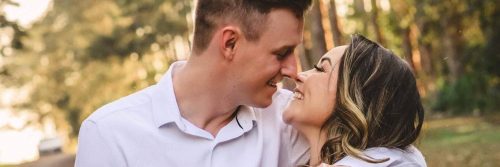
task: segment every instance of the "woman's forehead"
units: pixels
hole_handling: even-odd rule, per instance
[[[328,57],[331,61],[332,63],[337,62],[339,61],[345,51],[348,46],[349,45],[341,45],[343,46],[339,46],[332,49],[325,54],[323,55],[321,60],[326,57]]]

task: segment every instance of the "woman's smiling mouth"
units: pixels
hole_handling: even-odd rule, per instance
[[[294,99],[300,100],[303,100],[304,99],[304,95],[303,94],[299,89],[295,88],[294,91],[294,97],[293,95]]]

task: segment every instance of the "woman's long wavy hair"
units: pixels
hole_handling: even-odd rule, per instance
[[[321,150],[321,159],[323,163],[333,164],[348,155],[372,163],[386,162],[389,159],[375,159],[364,154],[362,150],[373,147],[383,147],[404,149],[415,141],[420,133],[424,117],[424,111],[417,88],[415,78],[409,65],[390,51],[360,35],[353,35],[351,44],[347,48],[340,61],[337,94],[334,111],[325,123],[321,129],[327,133],[327,140]]]

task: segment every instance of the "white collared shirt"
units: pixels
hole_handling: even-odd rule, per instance
[[[257,167],[273,167],[280,166],[287,167],[305,164],[309,157],[307,141],[302,137],[290,125],[286,125],[282,119],[282,113],[292,95],[288,90],[278,90],[273,97],[273,103],[266,108],[241,107],[235,118],[218,132],[215,138],[208,132],[195,126],[187,120],[181,117],[173,89],[172,80],[172,70],[184,62],[177,62],[172,65],[159,83],[145,89],[101,107],[83,122],[80,131],[78,148],[75,166],[80,167],[97,167],[106,166],[119,167],[123,166],[142,167],[186,166],[201,167],[205,166],[210,167],[240,166]]]

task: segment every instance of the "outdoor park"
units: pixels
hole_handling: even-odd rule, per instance
[[[173,61],[188,59],[193,27],[193,1],[179,0],[111,0],[89,1],[65,0],[0,0],[0,167],[21,166],[73,166],[80,125],[94,110],[105,104],[158,82]],[[422,152],[429,167],[452,166],[500,166],[500,119],[500,33],[500,7],[497,0],[449,0],[445,1],[425,0],[314,0],[314,4],[305,17],[304,43],[295,50],[299,70],[308,70],[322,55],[335,46],[349,44],[351,34],[359,33],[384,46],[408,62],[413,69],[425,109],[425,120],[423,132],[416,145]]]

